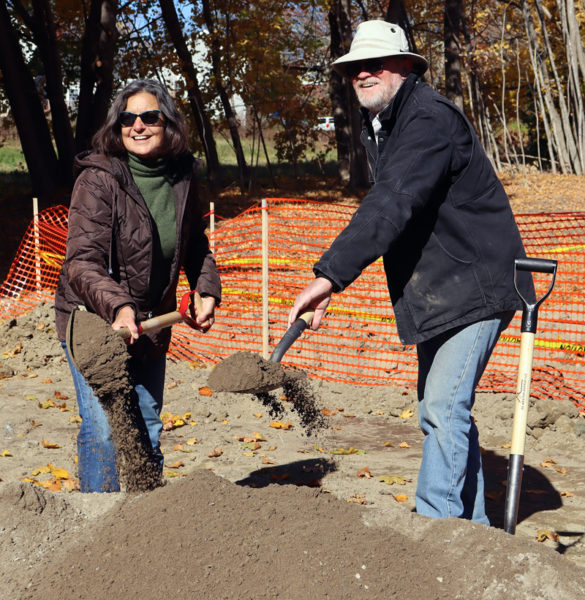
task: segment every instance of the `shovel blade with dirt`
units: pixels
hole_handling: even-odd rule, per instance
[[[302,371],[283,367],[280,362],[286,352],[312,321],[314,311],[307,311],[299,316],[286,332],[273,351],[268,361],[256,353],[245,351],[235,353],[217,364],[213,369],[208,379],[208,385],[213,391],[222,392],[261,394],[282,387],[287,383],[304,378],[306,374]]]
[[[98,316],[85,310],[85,307],[76,307],[70,315],[66,331],[66,344],[68,353],[73,364],[82,375],[87,378],[87,370],[93,373],[96,360],[98,365],[120,354],[126,354],[126,346],[124,340],[128,339],[131,334],[128,328],[113,330],[109,324]],[[155,332],[178,323],[193,314],[193,308],[198,314],[202,309],[202,303],[200,295],[195,291],[189,291],[183,295],[177,310],[150,318],[138,324],[139,334]]]

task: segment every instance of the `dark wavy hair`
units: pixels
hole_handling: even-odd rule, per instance
[[[165,121],[163,153],[169,155],[173,158],[177,158],[188,151],[188,131],[184,118],[177,108],[166,87],[156,80],[146,79],[140,79],[132,82],[122,89],[115,98],[111,105],[103,124],[92,138],[92,148],[97,152],[107,155],[124,155],[126,151],[122,140],[121,127],[118,121],[119,113],[125,110],[129,98],[137,93],[146,92],[155,96]]]

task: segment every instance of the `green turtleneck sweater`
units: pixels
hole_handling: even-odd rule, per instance
[[[128,162],[132,176],[145,201],[150,213],[153,232],[153,246],[152,267],[150,281],[150,293],[153,306],[158,303],[169,280],[170,270],[177,240],[175,203],[173,189],[169,175],[168,162],[167,158],[145,159],[129,153]]]

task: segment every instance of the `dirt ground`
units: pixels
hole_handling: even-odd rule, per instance
[[[503,532],[506,475],[514,405],[513,394],[479,394],[474,412],[484,453],[487,509],[493,526],[478,526],[462,520],[432,520],[412,512],[422,441],[416,421],[416,400],[411,391],[398,388],[341,385],[311,380],[313,395],[327,419],[327,426],[308,435],[296,410],[284,399],[285,414],[275,420],[255,395],[207,391],[209,365],[168,362],[162,442],[165,458],[165,486],[146,493],[82,494],[77,490],[76,442],[79,420],[72,381],[55,333],[52,306],[43,306],[12,322],[0,324],[0,600],[158,598],[292,600],[357,598],[415,600],[577,600],[585,596],[585,420],[570,402],[532,402],[529,411],[522,493],[516,535]],[[533,174],[529,177],[502,177],[516,213],[583,210],[584,178]],[[30,206],[0,195],[0,205],[10,217],[1,222],[0,273],[5,274],[30,217]],[[247,206],[225,195],[215,203],[219,215]],[[322,189],[319,198],[349,200],[339,191]],[[270,195],[308,197],[289,191]]]
[[[286,399],[284,415],[276,422],[253,394],[211,393],[206,389],[210,368],[202,364],[168,363],[163,443],[166,486],[145,493],[81,494],[76,489],[76,437],[79,421],[72,381],[54,331],[52,307],[47,304],[14,321],[0,324],[0,480],[0,599],[198,598],[319,599],[368,598],[496,600],[500,598],[567,600],[585,598],[585,420],[570,402],[535,402],[530,406],[523,488],[516,536],[502,531],[508,446],[510,441],[514,401],[512,394],[479,394],[474,414],[480,430],[487,481],[487,503],[492,528],[454,519],[434,520],[412,513],[422,440],[416,421],[416,400],[411,392],[397,388],[349,386],[311,380],[314,395],[327,417],[327,426],[308,435]]]

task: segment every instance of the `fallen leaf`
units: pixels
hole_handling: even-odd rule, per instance
[[[388,442],[384,442],[384,446],[387,447],[394,447],[392,443]]]
[[[410,445],[406,442],[401,442],[399,445],[400,448],[410,448]]]
[[[399,494],[393,496],[396,501],[401,503],[409,501],[408,500],[408,496],[407,496],[403,494]]]
[[[5,450],[4,451],[0,453],[0,457],[12,457],[11,451]]]
[[[342,448],[338,448],[330,451],[331,454],[340,455],[364,454],[366,453],[366,451],[357,449],[352,446],[346,449]]]
[[[54,401],[51,399],[50,399],[38,404],[38,407],[42,409],[48,409],[54,407],[55,405]]]
[[[400,413],[399,418],[404,419],[409,419],[413,417],[415,413],[414,412],[412,409],[408,408],[409,409],[405,409]]]
[[[82,418],[78,415],[77,415],[70,417],[69,422],[72,423],[80,423],[82,422]]]
[[[197,439],[193,437],[187,440],[186,443],[191,446],[196,444],[197,443]]]
[[[544,468],[548,468],[553,466],[557,464],[553,459],[547,458],[549,459],[545,459],[542,463],[541,461],[540,466]]]
[[[50,472],[58,479],[68,479],[69,475],[68,471],[62,468],[55,468],[51,466],[51,468]]]
[[[184,462],[180,460],[172,464],[166,465],[167,468],[172,469],[178,469],[184,466]]]
[[[258,418],[262,418],[262,413],[254,413],[253,417],[254,415],[254,417],[260,419]]]
[[[175,388],[178,387],[178,383],[177,381],[173,381],[166,386],[167,390],[170,390]]]
[[[275,461],[265,458],[261,461],[261,464],[270,465],[278,464]]]
[[[7,351],[2,354],[2,358],[13,358],[19,354],[21,353],[22,349],[23,348],[22,343],[19,342],[16,346],[16,347],[11,350]]]
[[[222,449],[218,448],[213,450],[208,454],[208,457],[212,458],[221,456],[223,453]]]
[[[32,475],[35,476],[42,474],[46,474],[51,472],[52,466],[51,464],[44,466],[36,469],[31,472]]]
[[[188,365],[191,370],[207,368],[207,366],[205,362],[201,360],[197,359],[189,363],[189,365]]]
[[[274,421],[269,424],[270,427],[278,429],[288,430],[292,428],[292,422],[285,423],[281,421]]]
[[[37,427],[42,426],[42,423],[40,423],[34,420],[34,419],[30,421],[30,422],[33,427]]]
[[[354,495],[348,498],[347,497],[347,502],[361,504],[367,504],[366,495],[364,494],[354,494]]]
[[[511,443],[506,443],[501,445],[501,448],[506,449],[511,448]]]
[[[395,475],[391,476],[387,475],[379,476],[379,481],[385,483],[389,485],[397,484],[398,485],[404,485],[412,480],[401,476]]]
[[[41,383],[46,384],[50,384],[54,382],[50,379],[43,379],[45,380],[41,380]]]
[[[184,445],[183,443],[179,443],[172,447],[172,450],[175,451],[181,451],[184,449]]]
[[[560,494],[563,497],[573,497],[574,495],[575,494],[569,491],[561,491]]]
[[[55,391],[53,395],[54,397],[55,398],[61,400],[68,400],[69,398],[68,396],[63,394],[58,391]]]
[[[242,447],[249,450],[255,451],[261,448],[261,444],[258,442],[248,442],[242,444]]]
[[[559,540],[559,535],[555,531],[548,529],[541,529],[537,531],[536,541],[543,542],[547,540],[558,542]]]
[[[556,468],[555,466],[555,471],[556,471],[561,474],[566,474],[567,471],[565,467],[561,467],[557,466]]]
[[[365,467],[359,471],[357,475],[360,478],[371,478],[373,477],[369,469],[369,467]]]
[[[198,389],[200,396],[207,396],[205,397],[213,396],[213,392],[211,390],[208,386],[204,386]]]
[[[338,412],[327,409],[323,408],[325,409],[321,409],[321,414],[323,414],[325,416],[330,416],[328,417],[334,416]]]
[[[342,416],[346,418],[355,418],[355,415],[351,414],[343,414]]]
[[[48,449],[58,449],[62,447],[59,443],[49,442],[43,439],[41,443],[42,447]]]

